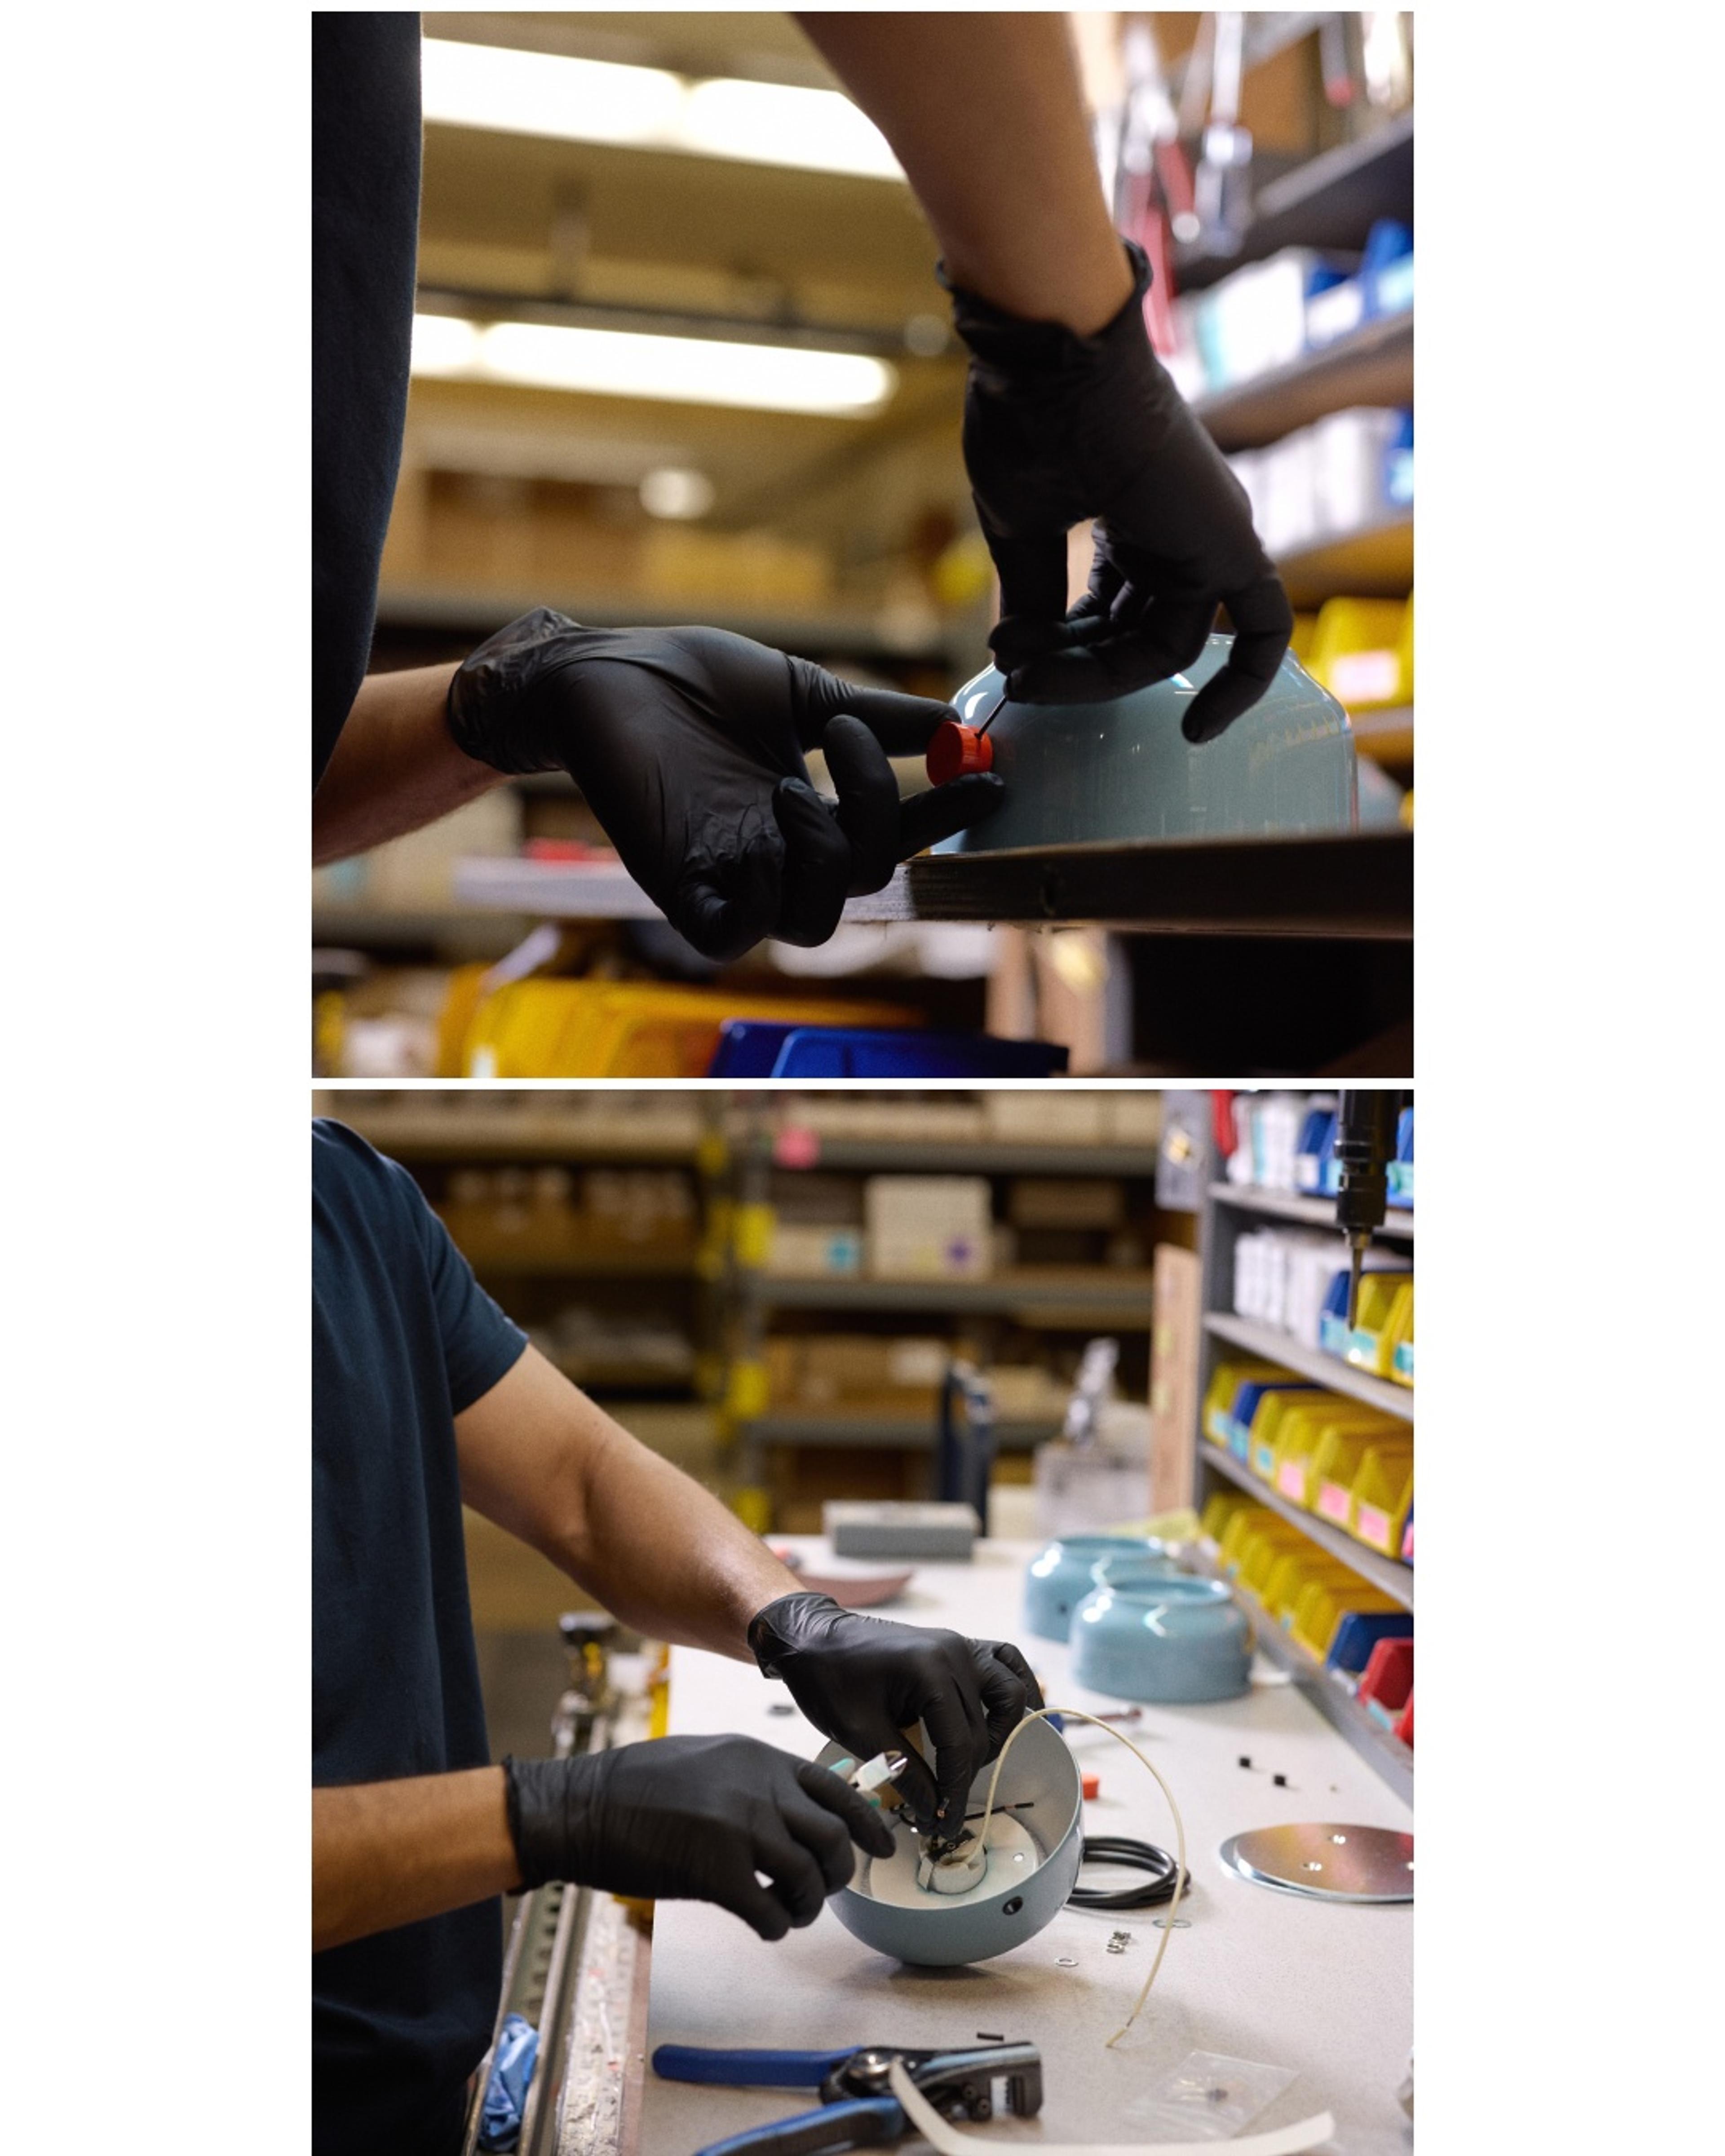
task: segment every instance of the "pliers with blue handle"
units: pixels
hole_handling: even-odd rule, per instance
[[[960,2051],[916,2050],[877,2046],[820,2051],[703,2048],[663,2044],[653,2054],[654,2070],[663,2078],[711,2085],[818,2089],[821,2107],[732,2137],[697,2152],[697,2156],[838,2156],[845,2150],[895,2145],[911,2130],[903,2108],[889,2090],[889,2069],[896,2060],[932,2105],[950,2120],[984,2121],[994,2114],[996,2084],[1004,2084],[1004,2107],[1011,2113],[1030,2117],[1040,2110],[1042,2091],[1040,2052],[1029,2043],[994,2043]]]

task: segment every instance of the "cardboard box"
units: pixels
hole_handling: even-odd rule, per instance
[[[867,1263],[870,1276],[879,1279],[950,1281],[988,1279],[993,1269],[993,1245],[990,1186],[986,1178],[969,1177],[872,1177],[866,1186]]]
[[[861,1276],[864,1245],[863,1231],[858,1227],[793,1223],[777,1220],[764,1270],[769,1277],[783,1279],[851,1278]]]
[[[983,1096],[990,1138],[999,1142],[1036,1145],[1101,1143],[1105,1142],[1105,1105],[1110,1095],[1049,1086],[1038,1088],[990,1091]]]
[[[1158,1245],[1153,1260],[1151,1373],[1151,1428],[1149,1510],[1153,1513],[1187,1507],[1194,1502],[1201,1317],[1201,1265],[1197,1253],[1167,1244]]]
[[[1111,1229],[1122,1225],[1125,1217],[1124,1188],[1116,1178],[1083,1178],[1042,1176],[1014,1179],[1009,1189],[1009,1214],[1014,1226],[1030,1229]]]

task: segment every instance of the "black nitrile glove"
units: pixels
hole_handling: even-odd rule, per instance
[[[1027,1710],[1044,1706],[1037,1682],[1019,1650],[1009,1643],[969,1640],[953,1631],[911,1626],[847,1611],[826,1594],[802,1591],[782,1597],[759,1611],[748,1626],[747,1640],[765,1676],[783,1679],[800,1711],[814,1726],[864,1761],[885,1749],[906,1749],[901,1732],[922,1721],[936,1752],[933,1774],[913,1753],[897,1785],[916,1825],[955,1835],[973,1777],[996,1753]]]
[[[687,941],[710,959],[734,959],[767,936],[809,947],[826,942],[838,924],[845,896],[882,889],[897,863],[977,821],[999,803],[1001,781],[978,773],[901,802],[888,756],[922,754],[951,707],[895,691],[851,687],[811,663],[712,628],[588,629],[542,608],[502,629],[471,654],[454,677],[447,699],[449,731],[462,752],[501,771],[566,771],[577,781],[630,872]],[[834,803],[810,786],[804,752],[822,749],[839,793]]]
[[[747,1737],[670,1737],[562,1759],[505,1760],[508,1821],[526,1887],[562,1879],[645,1899],[707,1899],[729,1910],[770,1941],[814,1921],[826,1897],[848,1884],[853,1871],[852,1840],[875,1856],[892,1853],[893,1834],[878,1810],[830,1771]]]
[[[1014,700],[1053,704],[1106,701],[1178,672],[1198,659],[1223,602],[1236,632],[1228,663],[1199,692],[1182,721],[1187,740],[1212,740],[1264,693],[1289,644],[1293,619],[1286,595],[1254,531],[1247,495],[1151,348],[1142,314],[1150,271],[1142,251],[1127,243],[1136,277],[1132,298],[1101,331],[1083,337],[1057,323],[1024,321],[951,285],[956,328],[973,354],[966,393],[963,444],[978,515],[1000,578],[1002,619],[989,640]],[[1087,595],[1066,613],[1067,531],[1094,517],[1096,557]]]

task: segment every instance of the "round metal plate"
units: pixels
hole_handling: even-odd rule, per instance
[[[1220,1846],[1220,1861],[1243,1878],[1278,1890],[1328,1901],[1378,1904],[1411,1902],[1414,1897],[1414,1838],[1409,1833],[1334,1822],[1267,1827],[1231,1836]]]

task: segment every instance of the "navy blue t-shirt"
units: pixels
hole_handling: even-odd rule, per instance
[[[421,158],[420,23],[418,13],[319,12],[312,14],[313,786],[322,775],[368,666],[379,569],[399,463],[405,422],[416,275]]]
[[[523,1353],[525,1337],[484,1292],[408,1174],[338,1122],[316,1121],[313,1143],[313,1786],[369,1783],[486,1765],[489,1757],[467,1589],[454,1416],[493,1388]],[[441,2156],[459,2147],[466,2083],[488,2045],[501,1984],[501,1917],[495,1899],[313,1955],[314,2147],[318,2156]]]

